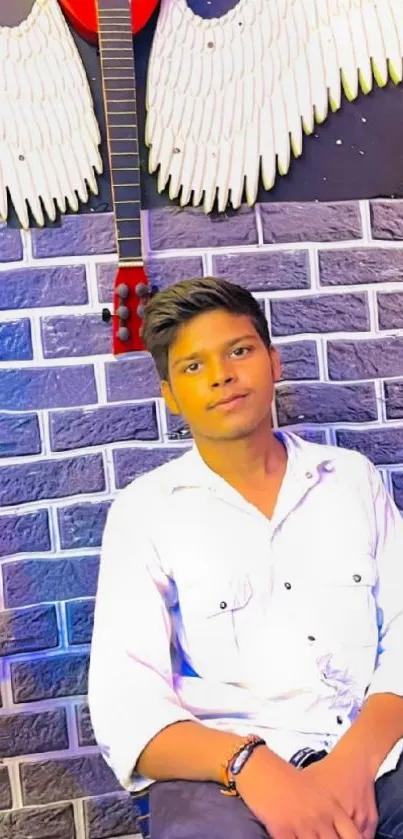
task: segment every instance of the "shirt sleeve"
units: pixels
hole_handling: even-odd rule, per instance
[[[375,537],[378,578],[375,592],[377,601],[379,634],[378,657],[376,667],[366,697],[378,693],[392,693],[403,696],[403,669],[401,665],[403,646],[403,520],[394,502],[386,490],[379,472],[371,465],[370,467],[376,530]]]
[[[123,787],[131,792],[138,791],[149,785],[152,781],[135,773],[135,766],[142,751],[152,738],[168,725],[180,721],[197,719],[181,705],[174,690],[170,651],[172,627],[167,601],[170,589],[170,581],[161,568],[156,551],[144,528],[142,514],[136,511],[136,497],[123,490],[110,509],[103,538],[90,661],[88,695],[91,719],[96,740],[106,761]],[[142,503],[137,509],[145,509]]]

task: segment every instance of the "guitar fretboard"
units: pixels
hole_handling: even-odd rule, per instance
[[[110,168],[112,193],[115,215],[117,244],[119,265],[137,264],[141,257],[141,221],[140,164],[137,125],[135,69],[130,0],[97,0],[99,32],[99,43]]]

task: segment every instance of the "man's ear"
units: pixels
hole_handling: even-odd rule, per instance
[[[273,382],[279,382],[282,378],[282,374],[281,363],[278,351],[273,347],[271,347],[270,351],[272,368]]]
[[[176,415],[181,413],[174,396],[173,395],[169,382],[165,380],[160,380],[160,387],[161,395],[164,399],[171,413]]]

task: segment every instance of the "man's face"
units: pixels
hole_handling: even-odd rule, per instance
[[[200,314],[181,326],[169,353],[169,371],[170,383],[161,381],[161,393],[173,414],[181,414],[195,436],[218,440],[240,439],[248,436],[264,422],[270,423],[274,384],[280,377],[280,363],[275,349],[268,350],[255,329],[252,321],[248,315],[233,315],[222,308]],[[215,402],[236,394],[248,394],[232,408],[215,407]]]

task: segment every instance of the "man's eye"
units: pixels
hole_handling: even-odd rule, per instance
[[[249,347],[245,346],[246,347],[240,347],[236,348],[233,352],[236,352],[238,350],[250,350],[253,348]]]
[[[246,346],[244,347],[240,347],[234,348],[236,349],[231,352],[236,352],[240,350],[248,350],[248,351],[253,349],[253,347]],[[196,362],[191,363],[191,364],[184,368],[183,372],[187,372],[190,368],[198,365],[200,363]],[[195,371],[190,371],[193,372]]]

